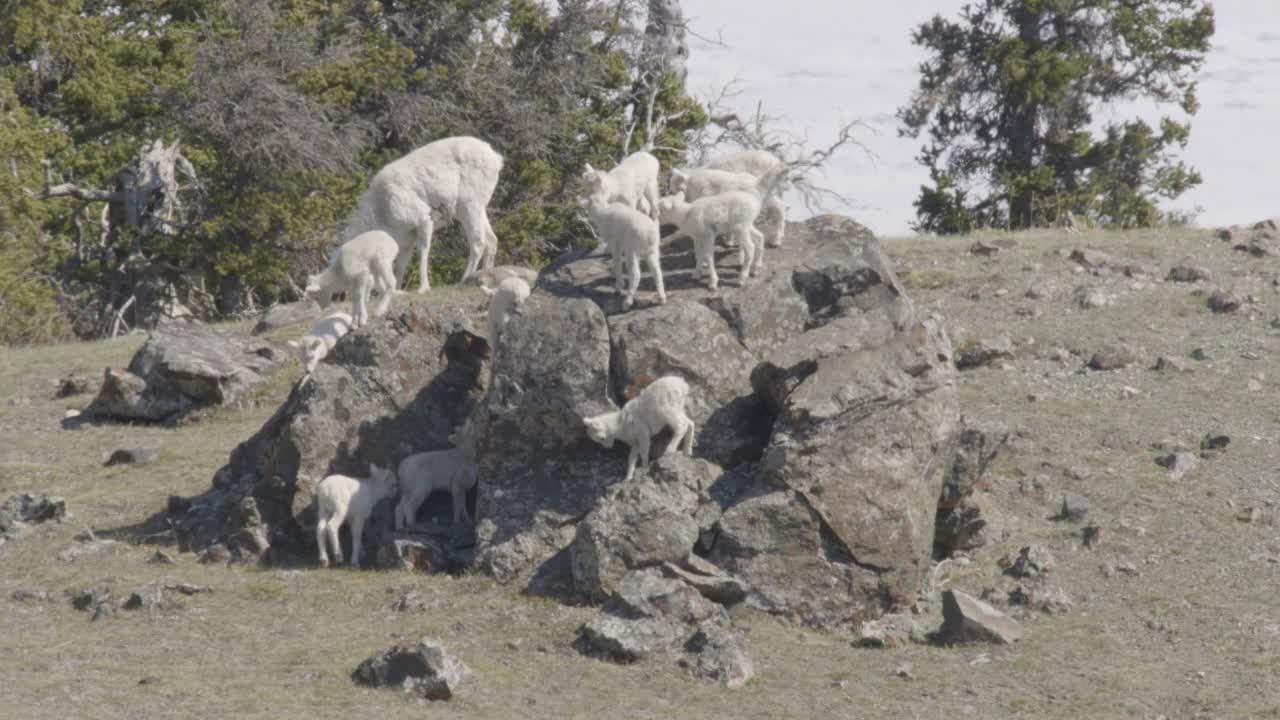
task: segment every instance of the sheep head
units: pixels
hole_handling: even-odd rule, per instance
[[[589,437],[595,442],[606,448],[612,448],[615,439],[614,433],[618,412],[612,412],[597,416],[583,419],[585,429]]]

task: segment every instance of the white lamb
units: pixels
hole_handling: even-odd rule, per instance
[[[479,270],[466,280],[463,284],[474,285],[491,290],[496,288],[503,280],[513,277],[521,278],[531,287],[537,283],[538,271],[527,267],[512,265],[499,265],[491,268]]]
[[[325,477],[317,486],[315,492],[318,514],[316,537],[319,550],[319,562],[326,568],[329,564],[329,557],[326,551],[326,539],[332,549],[336,561],[341,563],[343,559],[339,538],[339,529],[344,522],[348,523],[352,539],[351,565],[358,565],[362,546],[362,536],[364,527],[378,501],[393,495],[396,490],[396,476],[394,472],[371,464],[369,468],[371,477],[367,479],[359,479],[337,474]]]
[[[651,153],[640,151],[628,156],[613,169],[607,172],[595,169],[587,163],[583,175],[584,191],[586,195],[607,194],[609,202],[618,202],[646,213],[653,219],[657,220],[659,161]]]
[[[485,141],[469,136],[445,138],[425,145],[386,165],[374,176],[360,201],[347,233],[370,228],[385,228],[396,240],[400,247],[395,264],[396,288],[402,282],[416,244],[420,255],[420,292],[430,289],[428,257],[436,221],[453,219],[460,223],[469,248],[469,255],[462,279],[468,278],[481,267],[492,267],[497,249],[497,238],[488,220],[486,208],[496,187],[504,162],[504,158]]]
[[[374,317],[381,316],[388,308],[396,285],[393,267],[398,247],[394,239],[386,232],[374,230],[356,236],[339,247],[326,270],[321,273],[309,276],[305,291],[307,296],[317,301],[323,309],[329,306],[335,293],[345,291],[353,304],[353,328],[363,327],[368,321],[367,303],[372,290],[380,293],[379,303],[374,310]]]
[[[612,265],[618,292],[623,292],[622,263],[627,262],[629,286],[624,295],[623,308],[628,309],[632,306],[640,277],[640,259],[644,259],[653,273],[659,304],[665,303],[666,297],[660,261],[660,232],[658,223],[640,211],[619,203],[610,203],[603,191],[583,198],[583,203],[596,232],[613,253]]]
[[[401,462],[398,469],[401,491],[400,500],[395,509],[395,529],[400,530],[413,525],[419,508],[433,491],[448,491],[451,495],[454,525],[462,520],[471,521],[466,505],[466,494],[477,482],[477,465],[473,451],[463,443],[452,449],[424,452],[411,455]],[[450,440],[456,442],[456,437],[451,435]]]
[[[482,286],[482,290],[490,297],[487,313],[487,339],[491,349],[496,349],[499,335],[512,315],[518,314],[523,303],[529,296],[531,291],[527,282],[520,277],[509,277],[501,282],[495,290]]]
[[[691,235],[695,259],[694,278],[701,280],[704,265],[709,271],[709,289],[717,290],[719,278],[715,264],[715,238],[724,233],[738,246],[740,257],[739,285],[746,285],[753,270],[757,272],[763,270],[764,236],[753,224],[761,210],[761,199],[752,192],[731,191],[687,203],[681,195],[664,197],[660,202],[664,221],[676,225],[679,231]]]
[[[299,340],[290,340],[287,344],[299,351],[301,361],[303,362],[307,373],[313,372],[318,364],[336,344],[338,340],[350,331],[352,324],[352,316],[343,312],[334,312],[319,321]]]
[[[672,169],[669,185],[673,194],[683,191],[686,199],[690,201],[732,190],[759,192],[755,184],[769,174],[785,174],[786,166],[775,156],[765,151],[753,150],[732,154],[716,160],[701,168],[691,169]],[[766,243],[771,247],[781,247],[785,225],[785,211],[781,196],[784,183],[780,183],[763,195],[763,209],[776,217],[776,225]]]
[[[663,376],[646,387],[620,410],[584,419],[584,426],[591,439],[609,449],[615,440],[621,440],[630,447],[624,482],[632,479],[638,458],[642,466],[648,467],[651,437],[669,426],[673,433],[665,452],[672,453],[680,447],[682,440],[685,452],[691,456],[695,425],[685,412],[689,389],[687,382],[679,376]]]

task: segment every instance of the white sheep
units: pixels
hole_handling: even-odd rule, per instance
[[[316,537],[319,550],[319,562],[326,567],[330,564],[326,546],[327,539],[337,562],[341,563],[343,559],[339,538],[339,529],[344,522],[348,523],[352,539],[351,565],[358,565],[361,552],[364,526],[379,501],[393,495],[396,490],[396,476],[393,471],[370,464],[370,479],[360,479],[338,474],[327,476],[316,487],[314,496],[317,504],[318,514]]]
[[[335,293],[345,291],[353,305],[353,328],[363,327],[368,321],[367,303],[372,290],[380,293],[379,303],[374,310],[374,317],[380,316],[387,311],[396,286],[393,266],[398,248],[395,240],[384,231],[374,230],[357,235],[340,246],[325,271],[309,276],[305,292],[307,296],[317,301],[323,309],[329,306]]]
[[[491,349],[496,349],[499,335],[512,315],[518,314],[523,303],[529,296],[531,291],[527,282],[520,277],[509,277],[501,282],[495,290],[482,286],[482,290],[490,297],[487,313],[487,339]]]
[[[731,190],[757,192],[756,183],[770,173],[785,173],[787,166],[773,154],[760,150],[748,150],[722,157],[701,168],[672,169],[669,185],[673,194],[684,192],[685,198],[691,202],[704,197]],[[781,247],[785,225],[785,210],[781,197],[784,182],[779,184],[763,195],[763,209],[776,218],[777,225],[766,240],[769,247]],[[755,182],[747,180],[745,176],[754,178]]]
[[[613,254],[611,264],[618,292],[623,292],[623,276],[621,271],[623,263],[627,262],[629,285],[624,294],[623,308],[628,310],[632,305],[640,277],[640,259],[644,259],[653,273],[659,304],[665,303],[666,297],[660,261],[660,232],[658,223],[640,211],[619,203],[610,203],[605,192],[599,192],[584,197],[583,202],[593,227]]]
[[[352,324],[352,317],[348,313],[334,312],[319,321],[304,335],[298,340],[291,340],[287,343],[298,351],[307,373],[313,372],[318,364],[336,344],[338,340],[350,331]]]
[[[752,192],[731,191],[716,195],[701,198],[691,203],[685,201],[682,195],[664,197],[660,202],[663,222],[673,224],[692,238],[695,261],[694,278],[701,280],[703,266],[707,267],[709,274],[709,289],[717,290],[719,278],[715,264],[715,238],[724,233],[738,246],[740,255],[739,285],[746,285],[753,270],[757,272],[763,270],[764,236],[753,224],[761,209],[761,199]]]
[[[419,508],[433,491],[448,491],[451,495],[454,524],[462,520],[471,521],[466,505],[466,494],[477,482],[478,470],[474,452],[462,442],[456,448],[412,454],[401,462],[398,468],[401,495],[395,510],[395,529],[400,530],[413,525]],[[457,437],[451,435],[449,440],[457,442]]]
[[[590,164],[586,164],[582,175],[585,195],[606,194],[610,202],[618,202],[646,213],[652,219],[657,220],[659,161],[651,153],[640,151],[628,156],[614,168],[607,172],[593,168]]]
[[[436,220],[457,220],[468,243],[469,253],[463,279],[468,278],[479,269],[492,267],[497,248],[497,238],[488,220],[486,208],[495,190],[504,162],[504,158],[485,141],[468,136],[446,138],[429,143],[386,165],[374,176],[362,197],[348,229],[348,236],[356,231],[371,228],[385,229],[397,240],[399,249],[395,264],[396,288],[402,282],[416,245],[420,255],[420,293],[430,289],[428,259]]]
[[[621,440],[630,447],[624,482],[633,478],[637,458],[643,466],[648,467],[651,438],[665,427],[671,427],[673,435],[664,453],[672,453],[680,447],[682,440],[685,452],[691,456],[695,425],[685,412],[689,389],[687,382],[681,376],[663,376],[647,386],[620,410],[584,419],[584,425],[590,439],[609,449],[615,440]]]
[[[499,265],[487,269],[479,270],[463,283],[493,290],[505,279],[515,277],[522,279],[531,287],[537,283],[538,271],[527,267],[512,265]]]

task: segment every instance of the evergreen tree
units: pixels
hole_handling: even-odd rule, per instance
[[[1171,156],[1188,141],[1189,123],[1163,118],[1156,129],[1139,119],[1105,126],[1100,138],[1092,130],[1094,110],[1101,104],[1139,99],[1175,104],[1189,116],[1197,110],[1194,75],[1203,62],[1215,27],[1212,6],[1202,0],[977,0],[965,6],[957,22],[936,16],[913,31],[913,42],[927,51],[917,92],[900,112],[901,134],[914,138],[925,132],[927,139],[918,160],[929,169],[932,185],[922,187],[916,204],[919,231],[958,233],[981,227],[1023,228],[1052,225],[1075,213],[1110,227],[1148,226],[1158,221],[1157,198],[1175,198],[1202,180],[1197,172]]]

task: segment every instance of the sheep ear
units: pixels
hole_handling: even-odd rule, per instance
[[[594,174],[595,170],[590,163],[585,163],[585,173],[590,174]]]
[[[369,469],[371,477],[379,475],[378,474],[379,469],[377,465],[370,463],[369,465]]]
[[[496,288],[491,288],[481,285],[480,287],[483,293],[487,296],[493,296],[497,292]]]
[[[300,347],[299,341],[295,340],[288,340],[287,343],[290,347],[295,348],[295,349]]]

